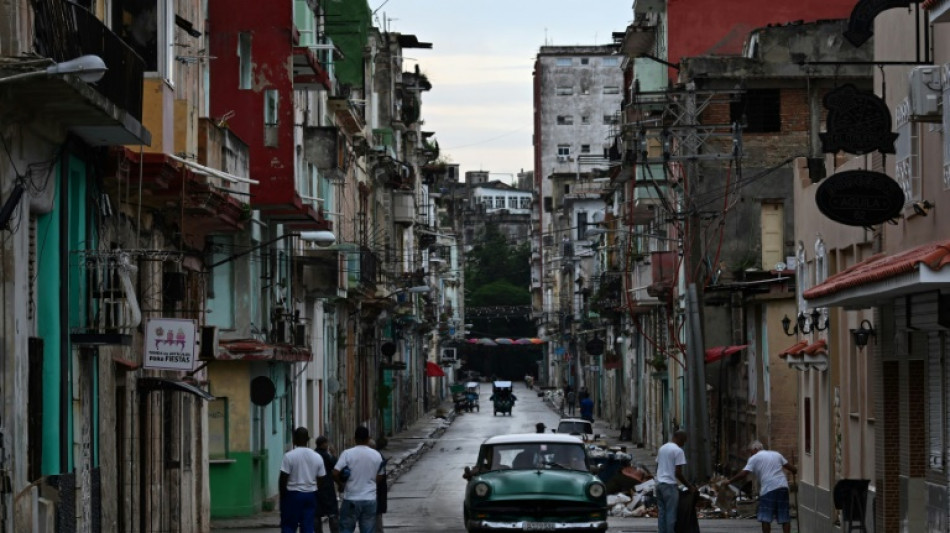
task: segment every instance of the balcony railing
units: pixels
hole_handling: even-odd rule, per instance
[[[102,79],[92,87],[140,122],[142,117],[144,61],[124,42],[91,13],[84,8],[65,0],[32,0],[35,16],[35,40],[37,52],[58,62],[69,60],[87,54],[97,55],[103,59],[108,69]]]

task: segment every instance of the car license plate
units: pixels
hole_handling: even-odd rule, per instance
[[[525,522],[523,528],[526,531],[555,531],[554,524],[550,523],[536,522]]]

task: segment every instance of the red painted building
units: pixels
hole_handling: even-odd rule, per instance
[[[668,32],[668,60],[677,65],[682,57],[709,55],[734,55],[741,53],[744,40],[753,29],[772,24],[787,24],[792,21],[802,20],[808,22],[823,19],[837,19],[848,18],[855,4],[855,0],[773,0],[765,3],[760,0],[667,0]]]
[[[260,183],[251,187],[251,205],[267,219],[292,225],[294,229],[329,229],[330,222],[301,198],[295,176],[294,91],[299,89],[332,90],[329,75],[318,59],[318,46],[305,46],[295,22],[303,15],[295,12],[295,5],[308,5],[301,2],[262,2],[255,0],[210,0],[208,7],[210,46],[209,54],[215,58],[210,64],[211,89],[210,114],[216,120],[226,122],[227,126],[247,142],[250,152],[250,175]]]

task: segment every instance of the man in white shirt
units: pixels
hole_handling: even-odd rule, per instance
[[[725,485],[732,484],[741,480],[751,473],[758,477],[760,485],[760,493],[757,517],[760,522],[763,533],[770,533],[773,518],[781,525],[784,533],[790,533],[789,500],[788,482],[783,469],[797,475],[797,468],[792,465],[778,452],[765,450],[763,444],[757,440],[748,445],[751,455],[745,467],[737,475],[721,483]]]
[[[281,464],[278,482],[280,497],[281,533],[297,533],[298,529],[302,533],[314,533],[315,526],[317,479],[327,476],[324,462],[320,455],[308,447],[309,433],[305,427],[298,427],[294,432],[293,442],[294,448],[285,454]]]
[[[665,444],[658,450],[657,459],[656,491],[658,506],[658,533],[674,533],[675,529],[679,499],[679,490],[678,483],[682,483],[692,491],[696,491],[696,487],[685,478],[681,468],[686,464],[685,453],[682,448],[687,440],[687,432],[683,430],[678,430],[673,433],[672,441]]]
[[[383,461],[381,455],[369,446],[369,430],[365,427],[361,426],[356,429],[355,436],[356,446],[345,450],[340,456],[333,470],[334,479],[344,484],[344,492],[340,512],[340,533],[354,533],[358,524],[361,533],[374,533],[377,508],[377,483],[385,478],[378,474]],[[347,477],[344,472],[350,472]]]

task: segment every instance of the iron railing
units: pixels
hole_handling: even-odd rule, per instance
[[[93,86],[98,92],[134,117],[139,122],[142,118],[144,60],[128,45],[85,8],[64,0],[32,0],[35,16],[35,46],[38,53],[60,63],[87,54],[97,55],[103,59],[108,69],[102,79]]]

